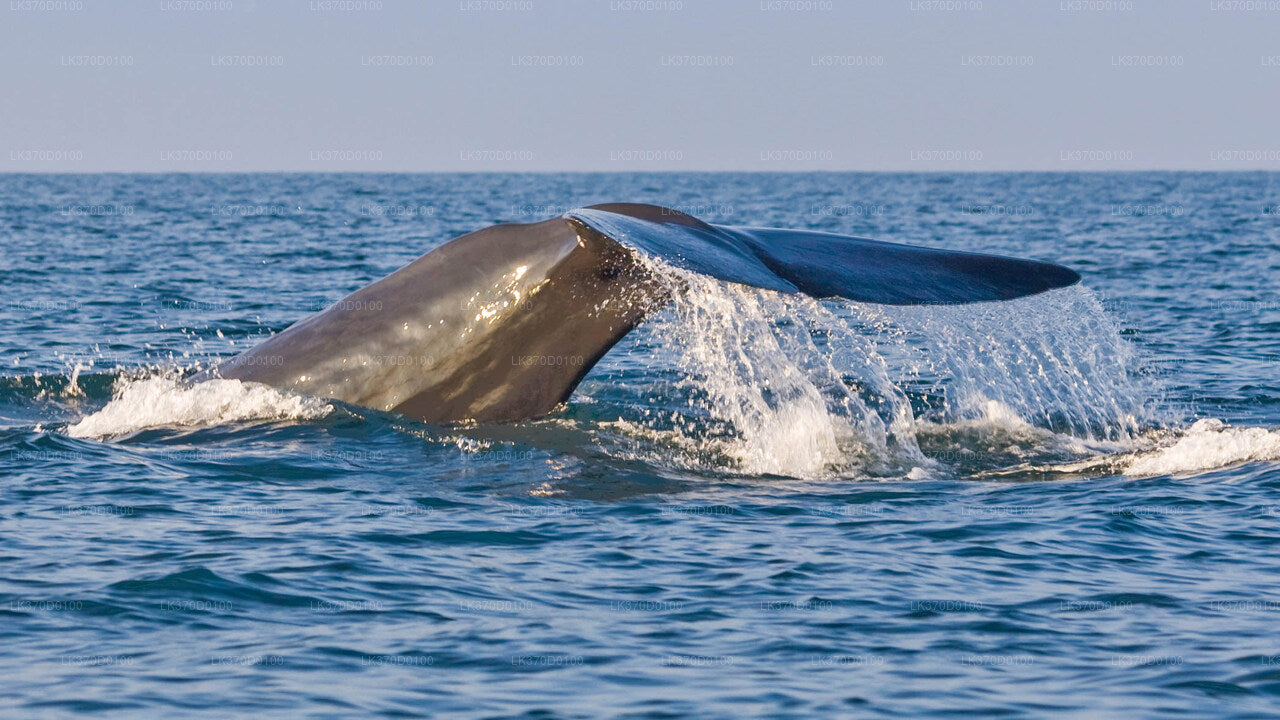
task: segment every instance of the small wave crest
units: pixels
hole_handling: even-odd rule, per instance
[[[112,399],[100,410],[67,427],[66,432],[70,437],[102,439],[119,436],[154,427],[201,427],[254,420],[286,421],[315,419],[329,414],[334,408],[322,400],[285,393],[261,384],[219,379],[188,385],[174,375],[143,377],[120,377],[114,386]]]
[[[1172,444],[1132,456],[1123,469],[1124,474],[1135,477],[1144,477],[1192,473],[1220,468],[1247,462],[1280,460],[1280,431],[1254,427],[1231,427],[1217,419],[1203,419],[1196,422]]]

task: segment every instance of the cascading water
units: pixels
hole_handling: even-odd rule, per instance
[[[1035,426],[1089,439],[1128,439],[1155,420],[1158,386],[1142,365],[1134,347],[1121,337],[1118,326],[1105,312],[1094,293],[1081,285],[1012,301],[958,306],[885,308],[883,314],[918,340],[898,346],[910,350],[916,359],[903,381],[943,398],[938,407],[930,407],[924,418],[948,421],[988,417],[993,402]]]
[[[1125,341],[1092,292],[1079,286],[1010,302],[951,306],[883,306],[824,301],[734,285],[663,266],[654,268],[672,287],[673,306],[649,321],[651,335],[673,351],[687,410],[619,426],[692,453],[686,463],[711,462],[742,473],[813,477],[854,474],[899,476],[949,466],[984,449],[1023,459],[1054,451],[1059,461],[1080,452],[1097,452],[1108,441],[1129,441],[1156,422],[1155,388],[1131,345]]]

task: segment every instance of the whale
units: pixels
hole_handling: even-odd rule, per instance
[[[567,400],[592,367],[624,336],[671,300],[678,284],[669,281],[684,271],[775,292],[889,305],[960,304],[1011,300],[1075,284],[1081,276],[1067,267],[1049,262],[888,242],[809,230],[714,225],[677,210],[648,204],[614,203],[585,207],[540,222],[500,224],[471,232],[433,249],[407,265],[192,378],[191,382],[219,379],[238,380],[400,414],[431,424],[510,423],[546,416]]]

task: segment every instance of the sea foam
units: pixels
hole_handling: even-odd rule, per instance
[[[1191,473],[1225,467],[1247,462],[1280,460],[1280,431],[1254,427],[1231,427],[1217,419],[1203,419],[1196,422],[1172,444],[1134,456],[1123,469],[1124,474],[1136,477]]]
[[[288,394],[260,384],[220,379],[189,385],[172,376],[152,376],[143,378],[123,377],[114,386],[112,400],[100,410],[67,427],[67,435],[79,438],[106,438],[123,435],[153,427],[199,427],[253,420],[310,420],[325,416],[332,411],[332,406],[319,399]]]

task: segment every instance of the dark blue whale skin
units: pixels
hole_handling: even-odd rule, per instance
[[[904,245],[810,231],[714,226],[680,212],[652,205],[612,204],[593,206],[538,223],[497,225],[462,236],[195,378],[196,382],[217,377],[262,383],[286,390],[401,413],[430,423],[513,422],[545,415],[566,400],[587,372],[620,339],[669,298],[671,284],[662,282],[638,255],[655,256],[676,267],[730,281],[782,292],[887,304],[946,304],[1006,300],[1073,284],[1081,277],[1070,269],[1049,263]]]

